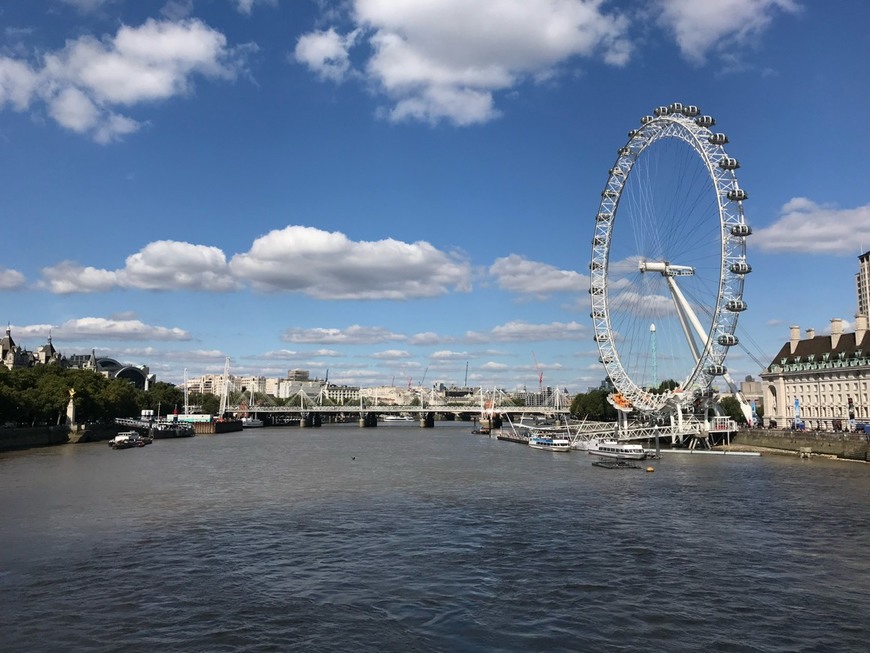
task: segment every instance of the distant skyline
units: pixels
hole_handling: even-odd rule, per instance
[[[295,367],[345,385],[463,384],[476,385],[536,389],[542,373],[543,384],[581,393],[603,379],[589,317],[588,274],[594,217],[615,153],[643,115],[672,102],[699,105],[729,137],[728,152],[742,163],[737,177],[750,195],[744,210],[754,232],[748,242],[747,303],[737,331],[752,355],[735,348],[726,362],[735,380],[761,372],[753,357],[767,363],[787,339],[790,324],[826,333],[833,317],[853,329],[859,255],[870,249],[870,132],[867,127],[870,4],[861,1],[733,0],[729,3],[554,0],[342,0],[44,0],[0,5],[0,210],[4,246],[0,260],[0,320],[10,325],[16,343],[33,351],[49,337],[64,355],[95,352],[129,363],[147,365],[163,382],[223,372],[225,356],[234,375],[284,376]]]

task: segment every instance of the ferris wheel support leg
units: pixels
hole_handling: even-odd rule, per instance
[[[667,282],[677,304],[681,322],[685,319],[688,319],[698,336],[703,346],[707,347],[707,335],[702,326],[697,316],[683,294],[680,290],[672,276],[666,276]],[[697,347],[686,326],[684,325],[686,336],[689,341],[697,360],[700,358]]]

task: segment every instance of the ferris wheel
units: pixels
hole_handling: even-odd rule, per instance
[[[746,238],[752,231],[744,219],[743,204],[748,195],[737,182],[738,161],[726,154],[727,135],[712,131],[715,120],[695,107],[674,103],[642,118],[640,127],[628,132],[628,142],[620,148],[604,189],[595,222],[590,269],[591,314],[600,360],[616,390],[609,399],[621,411],[655,412],[687,403],[701,396],[710,396],[714,379],[724,376],[731,385],[724,362],[728,350],[739,342],[735,332],[739,315],[748,307],[743,298],[744,278],[752,270],[746,259]],[[665,380],[678,384],[673,390],[657,391]]]

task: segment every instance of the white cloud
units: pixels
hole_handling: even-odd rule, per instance
[[[25,63],[8,57],[0,57],[0,110],[8,103],[17,111],[22,111],[27,108],[36,89],[39,81],[37,72]]]
[[[696,0],[659,0],[659,23],[672,33],[684,57],[696,63],[703,63],[709,50],[720,48],[726,54],[732,54],[728,49],[749,43],[766,29],[778,11],[797,12],[798,4],[793,0],[730,0],[726,2],[704,2]]]
[[[191,339],[188,332],[179,328],[148,325],[136,319],[119,320],[93,317],[85,317],[66,321],[59,325],[35,325],[14,327],[16,334],[26,337],[46,337],[50,334],[55,338],[62,341],[97,340],[147,340],[170,341],[186,341]]]
[[[409,351],[392,349],[371,354],[371,358],[382,360],[396,360],[407,359],[412,357]]]
[[[617,13],[605,13],[599,0],[490,0],[482,3],[463,0],[353,0],[351,15],[356,27],[345,37],[330,29],[305,35],[306,54],[301,56],[297,46],[297,59],[321,76],[333,78],[346,73],[353,45],[363,43],[372,54],[360,67],[394,104],[386,113],[393,120],[448,121],[458,125],[481,123],[498,116],[493,94],[511,88],[528,79],[552,77],[555,70],[575,57],[601,56],[610,65],[624,65],[631,55],[631,46],[626,37],[628,21]],[[367,36],[363,39],[357,36],[359,29]],[[334,61],[335,68],[324,67]]]
[[[250,283],[254,288],[265,291],[296,291],[320,299],[392,299],[397,300],[444,295],[451,290],[466,291],[470,288],[470,264],[455,255],[445,254],[422,240],[412,244],[391,240],[353,242],[340,232],[327,232],[311,227],[289,226],[281,230],[275,230],[255,241],[248,253],[234,255],[229,265],[235,276]]]
[[[648,317],[673,316],[675,312],[673,300],[670,296],[645,294],[630,289],[626,289],[616,293],[611,301],[612,308],[621,312],[627,312]]]
[[[174,241],[157,241],[149,244],[139,252],[128,257],[124,268],[115,271],[80,266],[68,260],[52,267],[42,268],[43,280],[38,286],[57,294],[103,292],[115,287],[151,290],[194,290],[219,292],[239,289],[239,284],[230,274],[223,252],[219,248]]]
[[[380,327],[365,327],[358,325],[353,325],[344,329],[332,328],[314,328],[306,329],[298,328],[288,329],[282,336],[282,340],[287,342],[309,344],[343,344],[347,345],[356,344],[377,344],[392,341],[402,341],[407,340],[405,336]]]
[[[90,267],[82,267],[71,261],[64,261],[54,266],[48,267],[42,269],[43,280],[38,283],[38,287],[44,288],[55,294],[102,292],[108,291],[117,284],[117,274],[111,271]]]
[[[26,281],[24,275],[17,270],[0,267],[0,290],[14,290],[23,287]]]
[[[298,39],[294,54],[296,61],[306,65],[322,78],[338,82],[343,80],[350,69],[349,49],[356,43],[360,32],[356,30],[344,36],[339,35],[333,27],[327,30],[305,34]]]
[[[275,7],[278,0],[234,0],[237,10],[244,15],[250,15],[255,4],[266,4]]]
[[[171,290],[176,289],[218,291],[227,291],[237,289],[239,285],[230,275],[225,256],[219,248],[176,241],[157,241],[149,244],[139,252],[126,258],[126,267],[118,272],[119,284],[125,287],[153,290]]]
[[[467,352],[459,352],[447,350],[432,352],[431,357],[434,360],[450,361],[457,360],[467,360],[472,356]]]
[[[36,101],[43,101],[49,116],[62,126],[78,133],[89,133],[97,142],[106,143],[137,130],[140,124],[131,117],[116,113],[115,106],[129,108],[144,102],[152,102],[190,93],[196,74],[210,78],[232,79],[243,69],[245,53],[252,46],[228,47],[226,36],[197,19],[165,20],[149,19],[138,28],[122,25],[114,36],[100,39],[84,36],[68,41],[63,49],[44,54],[38,69],[21,60],[6,57],[0,58],[0,108],[7,104],[17,111],[25,111]],[[83,8],[97,3],[75,3]]]
[[[870,204],[848,209],[841,209],[831,204],[819,204],[807,198],[798,197],[792,199],[781,208],[779,219],[770,226],[756,231],[750,238],[750,245],[765,251],[779,253],[800,253],[842,255],[853,255],[861,242],[870,243]]]
[[[578,340],[588,339],[589,335],[589,328],[574,321],[567,323],[555,322],[548,324],[532,324],[521,321],[513,321],[493,328],[490,332],[467,332],[465,336],[466,341],[475,343],[486,342],[545,341]]]
[[[223,292],[241,289],[245,283],[258,290],[274,292],[300,292],[319,299],[376,299],[401,300],[442,295],[452,291],[464,292],[470,289],[471,265],[457,255],[444,253],[425,242],[405,243],[390,239],[373,242],[352,242],[344,234],[307,227],[291,226],[268,234],[255,240],[249,252],[235,255],[228,264],[223,251],[215,247],[168,240],[152,242],[138,252],[127,257],[124,268],[113,270],[84,267],[68,260],[42,270],[43,279],[37,286],[55,293],[93,292],[106,291],[114,287],[164,291],[183,290]]]
[[[489,268],[489,274],[496,278],[499,287],[512,292],[533,296],[543,299],[555,292],[587,292],[589,285],[589,278],[574,271],[560,270],[552,265],[528,260],[521,256],[512,254],[507,257],[497,259]]]

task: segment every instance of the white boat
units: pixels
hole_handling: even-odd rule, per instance
[[[567,439],[563,438],[538,435],[532,435],[528,441],[528,445],[533,448],[543,450],[561,452],[567,452],[571,450],[571,442]]]
[[[602,457],[629,460],[642,460],[647,458],[647,453],[643,446],[637,443],[619,442],[615,440],[596,440],[591,442],[588,451],[589,454]]]
[[[415,421],[413,417],[409,415],[386,415],[382,417],[382,421],[389,422],[410,422]]]
[[[264,421],[258,418],[248,416],[250,417],[244,417],[241,419],[243,428],[258,428],[264,426]]]

